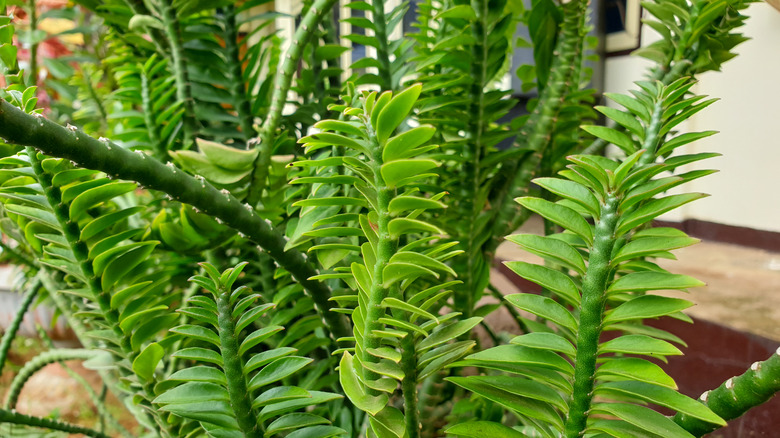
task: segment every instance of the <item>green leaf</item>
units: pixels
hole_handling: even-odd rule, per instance
[[[472,438],[483,438],[487,437],[496,438],[524,438],[526,435],[516,430],[498,423],[486,421],[472,421],[468,422],[460,423],[450,427],[444,431],[448,434]]]
[[[609,127],[594,125],[581,126],[583,130],[616,146],[623,150],[628,156],[637,151],[637,147],[633,140],[627,135]]]
[[[624,357],[626,358],[613,358],[604,362],[597,370],[595,376],[600,379],[604,379],[609,377],[621,379],[627,379],[646,382],[668,387],[677,390],[677,386],[673,379],[667,375],[665,371],[659,366],[642,358]]]
[[[575,211],[567,207],[562,206],[546,200],[530,197],[524,197],[515,199],[522,206],[538,214],[563,228],[573,232],[581,237],[590,245],[593,240],[593,232],[590,224],[579,214]]]
[[[706,284],[688,275],[660,272],[648,272],[635,272],[621,277],[610,285],[608,289],[608,293],[625,292],[634,292],[654,290],[677,290],[703,286]]]
[[[195,339],[208,342],[218,347],[221,345],[218,335],[211,330],[201,326],[191,325],[183,325],[171,329],[170,331],[176,333]]]
[[[670,152],[679,147],[710,136],[718,133],[718,131],[705,131],[703,132],[694,132],[682,134],[668,141],[661,146],[656,153],[656,155],[663,155]]]
[[[269,425],[265,432],[265,436],[274,436],[279,433],[291,430],[310,426],[331,424],[328,420],[320,416],[308,413],[291,413],[278,418]]]
[[[252,407],[256,409],[271,404],[291,400],[303,398],[310,398],[311,396],[307,390],[293,386],[279,386],[268,389],[258,396],[252,403]]]
[[[437,20],[448,18],[464,19],[468,21],[473,21],[477,20],[476,14],[473,8],[469,5],[458,5],[441,12],[434,17]]]
[[[395,309],[411,313],[415,315],[420,316],[424,318],[438,322],[438,318],[434,315],[417,307],[392,297],[388,297],[383,300],[380,307]]]
[[[458,337],[463,334],[468,332],[481,322],[483,318],[479,317],[474,317],[441,327],[422,340],[417,345],[418,352],[435,347]]]
[[[229,402],[229,395],[226,389],[219,385],[213,383],[203,382],[188,382],[170,389],[154,399],[154,403],[163,404],[182,404],[207,401],[224,401]]]
[[[578,324],[576,320],[567,309],[550,298],[539,295],[521,293],[504,296],[506,300],[516,307],[553,322],[576,333]]]
[[[341,146],[363,153],[368,153],[367,148],[361,143],[348,137],[337,134],[325,132],[321,132],[299,139],[297,143],[302,143],[306,149],[306,153],[325,147],[336,146]]]
[[[666,297],[655,295],[645,295],[634,298],[629,301],[622,304],[608,313],[603,320],[604,327],[616,322],[640,319],[655,318],[675,313],[693,306],[693,303],[686,300]]]
[[[602,106],[596,106],[595,109],[614,121],[628,129],[631,132],[640,138],[644,138],[644,129],[640,123],[633,115],[614,108]]]
[[[405,422],[404,415],[397,409],[391,406],[388,406],[374,416],[370,418],[370,422],[372,429],[378,438],[403,438],[406,436],[405,431]]]
[[[394,262],[396,263],[388,263],[383,269],[383,287],[388,288],[395,283],[401,281],[410,281],[422,275],[429,275],[438,278],[439,274],[432,270],[422,266],[406,263]]]
[[[227,146],[211,141],[205,140],[198,138],[196,142],[200,151],[207,157],[209,161],[215,165],[229,170],[238,171],[245,170],[253,166],[255,160],[259,152],[259,148],[249,150],[245,150]]]
[[[223,366],[223,361],[221,355],[215,351],[199,347],[191,347],[189,348],[185,348],[174,353],[172,357],[203,362],[212,363],[219,366]]]
[[[417,147],[422,145],[427,142],[432,138],[436,131],[434,127],[430,125],[424,125],[412,129],[397,135],[389,139],[382,152],[382,157],[384,162],[388,162],[400,159],[408,158],[415,155],[414,151]]]
[[[388,231],[393,238],[398,238],[400,235],[417,232],[428,232],[434,234],[445,234],[443,230],[431,224],[416,219],[402,218],[395,218],[390,221],[388,225]]]
[[[323,120],[314,124],[313,127],[324,131],[338,131],[357,137],[361,138],[365,136],[365,132],[360,128],[358,124],[345,121],[333,120]]]
[[[270,363],[255,374],[248,384],[248,388],[251,392],[264,386],[278,381],[293,374],[313,361],[313,359],[296,356],[290,356],[278,359]]]
[[[278,332],[283,330],[283,327],[273,325],[264,327],[255,331],[246,337],[240,344],[238,354],[241,356],[253,347]]]
[[[515,261],[503,262],[507,267],[521,277],[537,284],[549,290],[554,292],[571,304],[578,305],[580,301],[580,297],[579,290],[573,280],[565,274],[557,270],[525,262]]]
[[[386,185],[389,188],[403,187],[413,180],[425,177],[428,175],[426,172],[439,166],[436,161],[429,159],[401,159],[383,164],[380,171]]]
[[[425,254],[409,251],[404,251],[402,250],[395,253],[390,259],[389,263],[402,263],[415,264],[424,267],[442,272],[447,272],[456,278],[457,274],[452,268],[438,260]]]
[[[133,372],[143,380],[149,382],[153,381],[155,369],[165,353],[163,348],[158,343],[151,343],[137,356],[132,365]]]
[[[107,184],[92,188],[85,191],[76,197],[72,202],[69,209],[69,215],[72,220],[76,220],[85,212],[89,209],[99,204],[110,200],[118,196],[134,191],[137,187],[135,183],[130,182],[124,183],[120,182],[116,182],[111,184]]]
[[[682,352],[676,347],[668,342],[643,335],[627,335],[602,343],[599,347],[599,354],[612,353],[634,354],[641,355],[658,355],[662,356],[671,355],[682,355]]]
[[[558,239],[530,234],[520,234],[516,235],[507,236],[506,239],[518,245],[528,252],[539,256],[549,261],[575,271],[581,275],[585,275],[586,267],[584,261],[579,252],[570,245]]]
[[[708,196],[700,193],[689,193],[685,194],[671,195],[666,197],[652,200],[643,205],[636,210],[622,217],[618,222],[616,234],[619,236],[624,234],[634,228],[646,223],[660,215],[693,201]]]
[[[568,199],[581,205],[595,217],[599,217],[600,213],[600,203],[592,193],[584,186],[576,182],[557,178],[535,178],[533,182],[553,193],[565,199]]]
[[[520,345],[532,348],[555,351],[566,354],[572,357],[576,356],[576,351],[572,344],[563,337],[554,333],[534,332],[518,336],[510,340],[510,343],[516,345]]]
[[[591,413],[602,413],[619,418],[637,427],[665,438],[692,438],[693,436],[675,423],[669,418],[646,407],[629,404],[607,403],[595,403],[591,409]]]
[[[376,122],[376,132],[379,143],[383,145],[396,129],[406,118],[412,109],[418,98],[422,90],[422,84],[415,84],[402,91],[395,95],[385,107],[381,109]]]
[[[721,426],[725,426],[726,422],[714,413],[705,405],[672,389],[643,382],[632,381],[603,382],[594,388],[594,395],[608,395],[628,396],[643,401],[668,408],[692,417]]]
[[[339,379],[345,394],[354,405],[361,410],[367,412],[372,415],[375,415],[383,409],[384,409],[388,401],[388,396],[384,393],[377,396],[372,396],[367,394],[365,388],[359,380],[357,376],[358,370],[355,369],[353,358],[348,352],[344,352],[339,365]]]
[[[193,366],[193,367],[182,369],[172,374],[168,379],[170,380],[208,382],[215,383],[221,385],[226,385],[226,379],[224,374],[218,369],[214,367],[204,366]]]
[[[390,201],[388,209],[391,214],[396,215],[411,210],[442,209],[447,207],[446,204],[436,200],[414,196],[403,195],[395,197]]]
[[[573,368],[570,363],[555,353],[548,351],[516,345],[502,345],[481,351],[466,357],[467,360],[471,360],[487,362],[506,363],[521,365],[534,366],[559,371],[568,374],[573,374]]]

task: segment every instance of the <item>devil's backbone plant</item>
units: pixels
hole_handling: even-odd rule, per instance
[[[0,435],[11,436],[304,437],[666,437],[702,436],[768,399],[780,388],[780,360],[776,354],[695,400],[680,393],[658,362],[681,353],[682,339],[643,323],[659,316],[685,320],[689,301],[657,295],[654,291],[701,286],[698,280],[664,270],[654,261],[697,241],[679,231],[651,226],[654,218],[705,195],[679,192],[679,185],[713,172],[686,168],[717,154],[687,154],[684,147],[715,132],[681,132],[683,122],[715,101],[691,93],[696,75],[720,68],[743,38],[738,32],[747,2],[735,0],[645,1],[649,25],[664,38],[637,52],[654,65],[631,94],[607,94],[611,106],[596,106],[590,83],[587,2],[535,0],[528,10],[521,1],[419,1],[413,11],[406,2],[303,0],[292,39],[284,41],[274,27],[284,18],[269,1],[79,1],[52,11],[35,1],[13,3],[14,13],[0,17],[0,61],[5,79],[0,98],[0,222],[2,257],[18,266],[22,304],[0,342],[0,370],[28,308],[38,301],[54,307],[75,332],[83,348],[47,350],[24,364],[11,380],[0,414]],[[16,410],[26,382],[47,364],[83,359],[137,420],[138,428],[124,428],[91,385],[84,388],[98,414],[95,426],[26,415]],[[489,278],[495,250],[504,237],[545,260],[543,264],[507,262],[512,272],[543,287],[541,293],[503,296]],[[56,59],[40,59],[41,19],[74,19],[85,39]],[[515,69],[524,90],[536,93],[525,116],[507,116],[517,103],[500,84]],[[522,330],[509,337],[484,318],[503,306]],[[510,235],[534,213],[544,220],[545,235]],[[511,66],[512,52],[521,45],[534,47],[534,65]],[[529,28],[530,42],[514,38],[518,25]],[[650,406],[674,412],[667,417]]]

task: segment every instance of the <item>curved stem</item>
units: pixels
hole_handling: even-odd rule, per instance
[[[582,299],[577,337],[573,390],[563,434],[568,438],[578,438],[586,428],[586,424],[591,403],[602,318],[605,300],[605,292],[610,279],[610,259],[615,240],[614,233],[618,219],[617,210],[619,201],[611,194],[601,208],[600,218],[595,227],[594,242],[590,252],[588,267],[582,285]]]
[[[277,72],[275,79],[275,85],[268,114],[262,126],[259,148],[259,153],[255,161],[252,180],[247,197],[249,203],[254,206],[260,199],[266,185],[276,132],[279,126],[283,109],[292,83],[292,79],[303,53],[304,48],[325,16],[329,14],[337,0],[315,0],[302,19],[288,49],[281,67]]]
[[[193,137],[197,134],[197,121],[195,117],[194,103],[192,97],[191,88],[182,41],[181,30],[176,11],[173,5],[173,0],[164,0],[161,5],[161,17],[163,22],[164,30],[170,45],[172,65],[175,77],[177,100],[182,102],[184,110],[183,125],[184,138],[183,139],[183,148],[186,149],[190,148],[193,141]]]
[[[240,48],[238,42],[238,26],[236,20],[236,5],[229,5],[223,9],[225,29],[225,47],[228,57],[228,61],[231,66],[230,76],[231,82],[231,92],[233,99],[235,99],[235,108],[240,123],[241,133],[245,141],[249,141],[255,134],[253,123],[254,118],[251,109],[251,105],[246,90],[243,77],[242,60],[240,54]]]
[[[13,319],[4,334],[0,343],[0,373],[1,375],[9,351],[12,343],[15,338],[19,328],[29,308],[37,295],[41,282],[40,278],[37,275],[33,280],[31,285],[25,293],[22,302]]]
[[[699,400],[716,414],[727,421],[737,418],[752,408],[767,401],[780,390],[780,348],[771,357],[764,361],[756,362],[742,375],[730,378],[717,388],[703,393]],[[689,432],[698,437],[718,429],[720,426],[679,413],[674,416],[673,420]]]
[[[95,438],[110,438],[109,436],[101,432],[75,425],[46,418],[36,417],[0,409],[0,423],[9,423],[43,428],[76,434],[82,434],[88,437]]]
[[[49,364],[62,361],[80,359],[85,360],[94,357],[96,353],[90,350],[82,349],[55,349],[41,353],[25,363],[25,364],[16,376],[9,387],[8,392],[4,406],[5,409],[15,409],[21,391],[27,381],[38,371]]]
[[[164,192],[181,202],[189,204],[208,214],[218,218],[231,227],[245,234],[250,239],[258,244],[299,282],[313,299],[316,309],[326,322],[326,327],[334,338],[348,336],[351,332],[340,314],[328,310],[334,306],[329,300],[331,295],[328,287],[323,283],[309,278],[317,274],[316,270],[298,250],[285,251],[286,238],[277,232],[249,206],[240,202],[232,195],[225,195],[201,178],[197,179],[171,164],[166,165],[142,153],[137,154],[110,142],[103,142],[78,132],[73,132],[50,121],[27,114],[5,101],[0,101],[0,136],[13,143],[35,147],[46,154],[72,160],[85,168],[99,170],[116,177],[137,182],[148,188]]]

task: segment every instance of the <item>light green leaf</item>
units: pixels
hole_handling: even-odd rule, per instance
[[[521,365],[533,366],[555,370],[568,374],[573,374],[573,368],[571,364],[554,352],[525,347],[518,345],[502,345],[481,351],[466,357],[467,360],[471,360],[487,362],[506,363]]]
[[[310,426],[330,424],[330,421],[320,416],[309,413],[290,413],[278,418],[269,425],[265,432],[265,436],[273,436],[278,433],[291,430]]]
[[[388,225],[388,230],[392,238],[397,238],[401,235],[416,232],[428,232],[434,234],[445,234],[443,230],[433,225],[423,221],[415,219],[403,218],[395,218],[390,221]]]
[[[446,204],[436,200],[415,196],[404,195],[395,197],[390,201],[388,209],[390,213],[395,215],[409,210],[428,209],[442,209],[447,207]]]
[[[665,438],[693,438],[693,436],[671,420],[671,419],[646,407],[629,404],[607,403],[595,403],[591,409],[591,413],[601,413],[617,417],[637,427]]]
[[[414,180],[428,175],[426,172],[439,166],[436,161],[429,159],[400,159],[383,164],[380,171],[385,183],[388,188],[392,188],[401,187]]]
[[[608,293],[657,290],[677,290],[703,286],[706,284],[688,275],[646,271],[644,272],[635,272],[621,277],[610,285],[608,289]]]
[[[395,263],[388,263],[383,270],[383,287],[388,288],[393,284],[400,281],[410,281],[424,275],[429,275],[439,279],[439,274],[432,270],[422,266],[406,263],[397,262]]]
[[[376,123],[376,131],[378,140],[380,144],[384,144],[396,129],[406,118],[412,109],[418,98],[422,90],[422,84],[415,84],[400,92],[393,97],[381,111],[378,115]]]
[[[559,271],[547,267],[519,261],[503,262],[507,267],[521,277],[540,285],[542,287],[554,292],[571,304],[577,306],[580,301],[580,295],[577,286],[571,278]]]
[[[389,162],[400,159],[408,158],[415,155],[415,148],[422,145],[427,142],[432,138],[436,131],[434,127],[430,125],[423,125],[397,135],[389,139],[382,152],[382,157],[384,162]]]
[[[417,344],[417,350],[421,352],[427,349],[435,347],[456,338],[472,329],[481,322],[483,318],[479,317],[473,317],[439,328]]]
[[[223,361],[221,355],[215,351],[199,347],[191,347],[189,348],[185,348],[174,353],[172,357],[203,362],[212,363],[219,366],[223,366]]]
[[[604,379],[609,377],[621,379],[627,379],[646,382],[668,387],[677,390],[677,386],[673,379],[667,375],[665,371],[659,366],[642,358],[636,358],[626,357],[624,358],[614,358],[606,361],[596,370],[596,377],[600,379]]]
[[[612,144],[613,144],[623,150],[628,155],[630,155],[637,151],[637,146],[629,136],[619,131],[608,127],[595,125],[589,125],[580,127],[587,132]]]
[[[682,355],[682,352],[676,347],[668,342],[643,335],[627,335],[602,343],[599,347],[599,354],[612,353],[634,354],[641,355],[658,355],[662,356],[673,355]]]
[[[210,343],[218,347],[221,345],[218,335],[211,330],[201,326],[191,325],[183,325],[170,329],[171,332],[180,334],[187,337]]]
[[[264,386],[278,381],[293,374],[313,361],[312,359],[298,356],[288,356],[276,360],[267,365],[254,375],[248,384],[248,388],[251,392]]]
[[[143,380],[150,382],[153,380],[155,370],[158,364],[164,355],[164,350],[158,343],[151,343],[137,356],[132,365],[133,372]]]
[[[378,438],[403,438],[406,436],[405,431],[405,417],[396,407],[388,406],[374,416],[370,418],[371,427]]]
[[[592,193],[584,186],[573,181],[556,178],[535,178],[533,182],[553,193],[565,199],[568,199],[582,206],[594,217],[599,217],[600,213],[600,203]]]
[[[603,320],[603,326],[607,326],[613,323],[623,321],[640,319],[655,318],[678,312],[693,306],[693,303],[686,300],[666,297],[655,295],[645,295],[634,298],[629,301],[622,304],[608,313]]]
[[[567,309],[550,298],[539,295],[521,293],[505,296],[505,299],[516,307],[553,322],[576,333],[578,324],[576,320]]]
[[[554,263],[561,265],[578,273],[584,276],[586,267],[583,259],[579,252],[570,245],[558,239],[530,234],[519,234],[515,235],[507,236],[506,239],[520,246],[527,251]]]
[[[224,374],[218,368],[207,366],[193,366],[193,367],[182,369],[172,374],[168,379],[176,381],[188,381],[209,382],[221,385],[226,385],[226,379]]]
[[[225,401],[229,402],[229,395],[226,389],[219,385],[207,382],[188,382],[170,389],[154,399],[154,403],[161,404],[182,404],[207,401]]]
[[[526,435],[516,430],[498,423],[486,421],[472,421],[468,422],[460,423],[450,427],[444,431],[448,434],[472,438],[484,438],[488,437],[495,438],[525,438]]]
[[[704,421],[722,426],[726,425],[725,421],[714,413],[705,405],[672,389],[643,382],[632,381],[603,382],[594,388],[594,395],[610,395],[627,396],[674,410],[678,412]]]
[[[570,342],[561,336],[554,333],[534,332],[518,336],[510,340],[510,344],[519,345],[534,348],[555,351],[566,354],[572,357],[576,356],[576,350]]]
[[[307,390],[293,386],[277,386],[269,389],[260,394],[252,403],[252,407],[256,409],[270,404],[303,398],[311,398],[311,396]]]
[[[365,388],[358,378],[358,372],[355,368],[354,360],[352,356],[349,352],[344,352],[339,365],[339,379],[345,394],[349,399],[357,408],[370,414],[375,415],[383,409],[384,409],[388,401],[388,396],[384,393],[377,396],[372,396],[367,394]]]
[[[583,238],[590,245],[593,240],[593,233],[591,225],[579,214],[570,208],[562,206],[546,200],[530,197],[516,198],[516,200],[519,204],[568,230],[573,232]]]
[[[259,148],[248,150],[240,149],[223,145],[215,142],[198,138],[196,141],[200,152],[204,154],[210,162],[217,166],[230,170],[238,171],[245,170],[253,166],[255,160],[259,152]]]
[[[405,311],[424,318],[438,322],[438,320],[435,315],[432,314],[417,307],[392,297],[388,297],[383,300],[380,307],[386,308],[390,308]]]
[[[643,205],[636,210],[622,217],[619,221],[617,227],[616,235],[622,235],[634,228],[646,223],[662,214],[675,209],[683,205],[693,201],[708,196],[700,193],[689,193],[685,194],[671,195],[666,197],[652,200]]]

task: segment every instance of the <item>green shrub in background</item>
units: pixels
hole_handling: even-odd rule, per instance
[[[4,257],[20,265],[26,279],[24,304],[0,345],[1,366],[25,311],[39,297],[54,306],[76,332],[85,349],[48,351],[31,360],[13,381],[0,418],[14,433],[41,428],[90,436],[137,436],[118,425],[95,395],[101,421],[95,429],[19,414],[13,409],[24,382],[47,363],[86,358],[143,426],[142,436],[211,437],[487,437],[691,437],[716,429],[779,390],[777,355],[695,400],[678,393],[675,382],[649,359],[681,354],[677,336],[642,324],[645,319],[669,316],[681,319],[691,303],[646,292],[700,286],[700,281],[664,270],[652,261],[697,241],[676,230],[649,226],[654,218],[705,195],[694,193],[664,195],[667,190],[712,172],[682,168],[717,154],[680,154],[677,149],[714,132],[679,132],[679,124],[714,102],[690,91],[697,75],[720,67],[744,39],[737,31],[747,1],[655,0],[643,4],[653,17],[647,23],[664,38],[638,52],[655,64],[630,94],[606,95],[615,105],[597,107],[589,83],[587,2],[538,0],[527,10],[519,0],[420,1],[413,33],[391,39],[409,9],[405,2],[387,11],[383,1],[349,3],[353,33],[342,37],[373,52],[345,67],[332,13],[336,0],[305,1],[293,39],[285,42],[272,30],[277,17],[268,0],[203,2],[185,1],[80,0],[71,8],[38,12],[34,0],[18,7],[28,12],[27,28],[15,33],[31,50],[26,64],[18,62],[11,16],[0,17],[0,52],[6,83],[0,103],[0,136],[6,140],[0,173]],[[508,261],[509,269],[544,288],[542,293],[501,296],[488,276],[497,245],[535,213],[545,219],[545,235],[509,235],[507,239],[545,260],[543,265]],[[37,46],[52,36],[38,30],[38,20],[58,16],[75,21],[88,40],[67,57],[38,59]],[[525,88],[538,90],[526,116],[506,119],[516,102],[499,84],[510,68],[510,53],[523,43],[533,46],[535,66],[519,66]],[[482,318],[504,306],[524,331],[517,337],[496,332]],[[622,151],[616,160],[597,155],[609,143]],[[516,26],[528,26],[532,41],[516,41]],[[478,325],[492,338],[492,348],[474,334]],[[656,413],[647,403],[677,412],[672,418]],[[48,110],[37,104],[43,94],[53,100]],[[483,304],[486,295],[498,296],[500,304]],[[604,331],[618,332],[618,336],[600,343]]]

